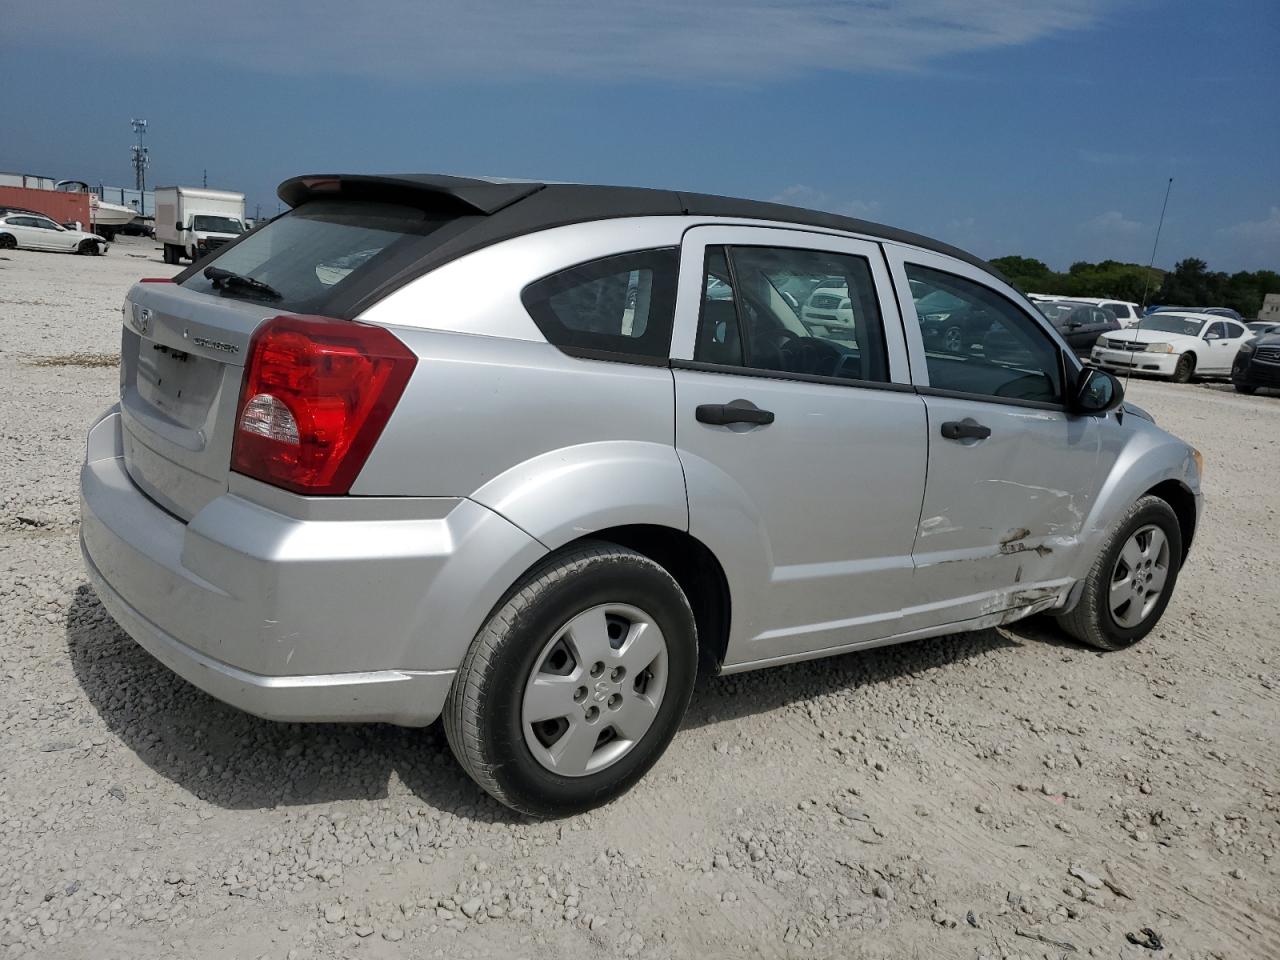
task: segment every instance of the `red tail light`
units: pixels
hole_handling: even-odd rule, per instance
[[[416,365],[416,357],[388,330],[355,322],[308,316],[279,316],[263,324],[254,334],[236,415],[236,429],[232,450],[232,470],[301,494],[346,495],[384,428]]]

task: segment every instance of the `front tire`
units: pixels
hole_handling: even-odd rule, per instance
[[[90,240],[84,240],[77,246],[76,253],[80,255],[93,256],[98,256],[101,252],[101,247],[96,241]]]
[[[1254,395],[1257,391],[1258,387],[1254,385],[1236,382],[1234,386],[1235,391],[1247,395]]]
[[[460,764],[477,784],[506,806],[540,818],[569,815],[607,803],[633,786],[660,757],[677,730],[692,692],[698,660],[695,622],[685,593],[665,569],[639,553],[605,542],[587,542],[541,563],[509,592],[474,640],[456,677],[443,714],[446,736]]]
[[[1138,500],[1115,526],[1086,577],[1080,599],[1072,610],[1058,618],[1062,627],[1080,641],[1103,650],[1119,650],[1137,643],[1153,629],[1165,611],[1177,580],[1183,555],[1181,529],[1176,515],[1166,500],[1153,496],[1145,496]]]
[[[1195,367],[1195,356],[1189,352],[1180,356],[1172,376],[1172,382],[1183,384],[1190,382],[1194,373]]]

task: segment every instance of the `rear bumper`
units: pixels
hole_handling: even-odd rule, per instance
[[[1158,376],[1172,376],[1179,360],[1179,354],[1155,354],[1143,352],[1133,352],[1100,348],[1095,346],[1089,355],[1094,363],[1106,369],[1130,371]]]
[[[229,492],[215,499],[186,523],[162,509],[131,481],[124,462],[119,412],[113,411],[91,429],[81,477],[81,542],[88,573],[105,607],[132,638],[178,675],[226,703],[269,719],[293,721],[380,721],[416,727],[439,716],[461,658],[494,602],[491,581],[545,553],[545,548],[496,513],[464,499],[296,498],[303,516],[291,516]]]
[[[111,586],[96,565],[82,536],[81,544],[90,581],[107,611],[134,641],[176,674],[217,699],[268,720],[300,722],[379,721],[415,727],[431,723],[442,710],[454,677],[454,671],[431,672],[384,670],[359,673],[271,676],[251,673],[205,655],[175,638],[147,619]]]

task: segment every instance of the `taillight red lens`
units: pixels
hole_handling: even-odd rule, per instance
[[[249,359],[236,412],[236,429],[232,450],[232,470],[298,493],[331,495],[347,493],[384,428],[416,365],[416,356],[392,334],[383,328],[323,317],[279,316],[262,324],[251,339]]]

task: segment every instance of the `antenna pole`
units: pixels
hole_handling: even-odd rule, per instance
[[[1147,274],[1144,279],[1144,289],[1140,307],[1142,311],[1134,328],[1135,333],[1140,332],[1146,309],[1151,277],[1153,270],[1160,237],[1173,181],[1171,176],[1168,181],[1155,236]],[[1130,352],[1129,367],[1126,372],[1125,389],[1127,393],[1133,369],[1136,342],[1131,341],[1132,345]]]

